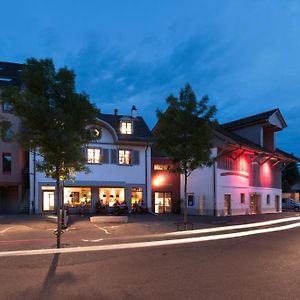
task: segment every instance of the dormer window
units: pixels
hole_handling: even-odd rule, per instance
[[[131,134],[133,133],[133,129],[132,122],[128,121],[121,121],[120,130],[122,135],[123,134]]]

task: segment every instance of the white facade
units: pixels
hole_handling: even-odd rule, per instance
[[[132,189],[140,189],[142,192],[143,202],[146,207],[151,209],[151,145],[147,142],[138,142],[131,140],[126,141],[119,139],[116,130],[106,122],[99,120],[97,127],[101,132],[101,138],[87,146],[87,148],[94,149],[100,149],[101,153],[106,150],[107,159],[105,162],[97,163],[87,163],[89,172],[85,173],[83,172],[76,174],[75,181],[66,181],[64,186],[69,188],[76,187],[84,187],[91,193],[91,207],[90,212],[95,212],[95,206],[100,197],[99,192],[101,188],[123,189],[126,202],[130,208]],[[44,173],[36,172],[36,179],[34,185],[34,175],[33,153],[30,156],[30,182],[31,190],[30,192],[31,206],[35,206],[36,213],[43,213],[43,191],[48,190],[52,190],[55,185],[55,181],[51,178],[47,178]],[[120,149],[128,151],[132,154],[135,153],[135,163],[132,162],[133,158],[131,157],[131,163],[127,165],[125,164],[119,164],[119,161],[112,161],[112,152],[117,153]],[[35,198],[34,191],[33,187],[35,187]]]
[[[228,170],[218,168],[218,163],[215,161],[215,169],[213,166],[194,170],[188,179],[187,193],[194,196],[193,205],[188,205],[188,212],[192,215],[214,215],[218,216],[231,215],[245,215],[261,213],[273,213],[282,211],[281,204],[282,191],[280,188],[264,187],[256,187],[250,185],[250,175],[245,176],[244,172],[228,172]],[[182,174],[181,179],[181,198],[184,199],[184,178]],[[213,148],[212,153],[213,158],[217,156],[217,148]],[[229,209],[226,200],[230,202]]]

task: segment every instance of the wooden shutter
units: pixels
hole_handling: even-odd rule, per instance
[[[109,151],[110,150],[101,148],[101,163],[106,164],[110,163],[109,162]]]
[[[259,187],[261,186],[260,179],[260,165],[257,163],[253,163],[252,168],[252,186]]]
[[[111,151],[111,164],[117,164],[117,150],[115,149],[111,149],[110,153]]]
[[[86,162],[88,162],[87,149],[87,147],[82,147],[81,150],[82,155],[85,159]]]
[[[139,165],[140,163],[140,151],[138,150],[134,150],[132,151],[133,157],[133,165]]]

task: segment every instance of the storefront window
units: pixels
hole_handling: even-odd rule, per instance
[[[123,188],[111,188],[107,187],[107,188],[104,187],[99,189],[99,199],[102,200],[103,205],[106,205],[113,208],[114,204],[118,202],[120,204],[124,202],[125,200],[125,189]]]
[[[87,205],[91,205],[91,188],[71,187],[65,187],[64,190],[64,203],[71,207],[74,206]]]
[[[137,204],[141,204],[143,200],[143,192],[142,188],[132,188],[131,193],[131,207]]]

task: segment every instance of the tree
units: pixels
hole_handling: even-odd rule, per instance
[[[171,95],[166,99],[168,107],[165,113],[157,109],[158,125],[155,134],[158,149],[162,150],[169,156],[173,163],[172,172],[184,174],[184,221],[185,229],[187,229],[188,220],[187,213],[187,183],[189,175],[196,169],[209,165],[211,161],[210,157],[211,153],[212,141],[214,129],[218,122],[214,118],[216,111],[216,106],[208,106],[208,97],[204,96],[199,102],[190,85],[186,84],[184,88],[180,90],[179,97]]]
[[[299,170],[296,162],[290,162],[283,171],[282,174],[282,188],[283,192],[291,192],[291,189],[293,185],[299,182],[300,178]]]
[[[61,188],[61,180],[71,179],[77,172],[87,170],[85,164],[85,160],[82,149],[85,144],[92,140],[92,134],[87,127],[95,121],[98,111],[94,105],[90,103],[88,96],[84,93],[77,93],[75,90],[75,76],[74,72],[66,68],[55,69],[52,59],[37,60],[32,58],[27,60],[21,75],[23,85],[22,89],[15,87],[9,88],[4,91],[3,96],[4,101],[11,103],[15,114],[20,117],[22,124],[22,130],[19,136],[20,141],[25,150],[33,150],[37,149],[39,154],[43,158],[37,161],[37,170],[45,172],[46,176],[50,177],[56,180],[56,199],[58,220],[57,241],[57,247],[60,248],[61,222],[61,211],[63,207]]]

